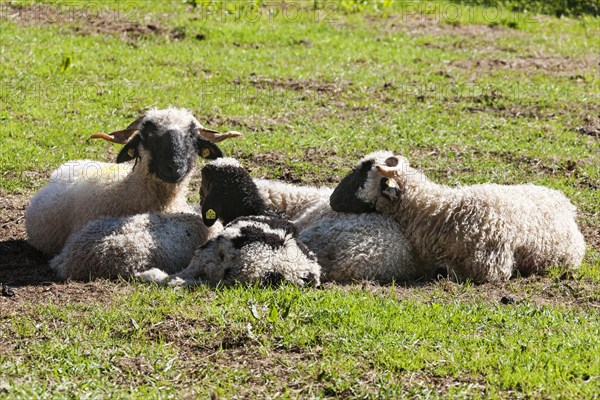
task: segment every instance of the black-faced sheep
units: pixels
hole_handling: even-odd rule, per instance
[[[406,158],[382,151],[365,156],[354,170],[342,180],[331,196],[331,208],[337,211],[358,213],[376,211],[394,217],[401,225],[421,259],[429,265],[445,265],[449,275],[461,279],[470,279],[476,282],[494,281],[507,279],[516,271],[524,275],[543,271],[554,264],[577,268],[582,261],[585,250],[585,242],[576,222],[576,209],[560,191],[529,184],[511,185],[483,184],[453,188],[432,182],[422,173],[410,167]]]
[[[174,286],[204,282],[216,285],[220,284],[229,285],[235,282],[248,283],[275,283],[281,281],[286,281],[301,285],[309,284],[320,285],[320,268],[315,256],[298,240],[295,226],[269,211],[260,197],[257,189],[249,174],[235,159],[223,158],[205,165],[202,171],[201,199],[202,217],[205,224],[211,227],[218,219],[225,225],[224,230],[197,250],[188,268],[170,277],[165,271],[154,269],[138,275],[142,280],[167,283]]]
[[[84,160],[65,163],[52,173],[49,183],[34,195],[25,213],[25,223],[28,240],[32,246],[49,255],[58,253],[71,233],[75,232],[88,222],[102,216],[122,216],[148,212],[185,212],[190,210],[186,201],[187,190],[191,172],[195,169],[197,155],[212,159],[222,156],[218,147],[208,140],[219,141],[227,137],[240,136],[235,132],[222,134],[203,128],[187,110],[170,108],[163,110],[151,109],[124,130],[107,134],[97,134],[93,136],[125,144],[118,155],[116,164]],[[120,164],[135,159],[135,165]]]

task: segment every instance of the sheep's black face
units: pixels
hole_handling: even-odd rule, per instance
[[[159,131],[156,126],[152,122],[147,121],[140,131],[143,146],[148,150],[151,155],[148,165],[149,172],[154,174],[162,180],[169,183],[177,183],[184,179],[193,168],[197,154],[194,138],[194,133],[190,131],[184,132],[174,129],[163,131]]]
[[[206,226],[212,226],[218,218],[223,224],[227,224],[239,217],[253,215],[262,215],[265,211],[265,206],[261,199],[257,188],[248,172],[239,166],[207,164],[202,170],[202,184],[200,190],[200,194],[203,220]]]
[[[330,205],[333,210],[338,212],[361,213],[373,212],[375,209],[375,205],[361,200],[358,196],[358,192],[366,183],[368,175],[374,164],[374,160],[367,160],[342,179],[330,197]]]

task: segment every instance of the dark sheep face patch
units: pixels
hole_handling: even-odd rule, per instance
[[[197,150],[192,132],[183,133],[177,130],[169,130],[161,133],[157,132],[157,128],[152,122],[148,121],[143,126],[141,132],[142,140],[142,144],[152,155],[148,166],[149,172],[155,175],[165,182],[172,183],[180,182],[190,172],[194,165],[197,154]]]
[[[265,213],[265,206],[252,179],[246,170],[240,167],[228,165],[219,165],[207,164],[202,170],[201,203],[204,222],[207,226],[211,226],[219,218],[223,224],[228,224],[237,218],[252,215],[260,215]]]
[[[273,249],[276,249],[282,247],[284,243],[284,239],[278,235],[270,233],[265,232],[261,228],[252,226],[247,226],[240,229],[241,235],[231,240],[235,248],[239,249],[252,243],[258,242],[266,245]]]
[[[343,178],[330,197],[330,205],[333,210],[338,212],[359,213],[364,213],[373,212],[375,208],[374,204],[366,202],[358,198],[358,191],[364,186],[368,176],[369,171],[373,168],[374,160],[369,160],[364,162]]]

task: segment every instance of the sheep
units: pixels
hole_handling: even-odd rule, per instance
[[[475,282],[499,281],[509,279],[514,272],[523,275],[544,272],[549,266],[560,265],[576,268],[581,264],[585,250],[585,242],[576,222],[576,209],[560,191],[530,184],[513,185],[483,184],[454,188],[432,182],[421,172],[409,166],[408,159],[386,151],[378,151],[370,154],[361,159],[357,167],[343,179],[331,195],[330,202],[333,211],[359,213],[376,211],[394,217],[404,230],[418,256],[425,264],[446,265],[449,275],[459,280],[471,280]]]
[[[331,282],[344,283],[366,280],[384,283],[425,279],[433,277],[435,271],[427,271],[420,268],[414,257],[411,246],[399,225],[391,218],[378,214],[370,214],[350,215],[337,213],[337,215],[326,217],[300,231],[299,238],[309,249],[316,254],[318,261],[322,268],[322,280]],[[394,240],[394,246],[389,246],[390,240]],[[328,203],[324,203],[322,207],[329,207]]]
[[[198,245],[205,243],[217,228],[209,229],[203,224],[202,219],[198,213],[181,213],[175,214],[153,213],[145,213],[131,216],[113,217],[104,217],[88,222],[84,227],[70,235],[60,253],[50,260],[49,265],[60,279],[88,280],[100,278],[113,279],[118,277],[127,279],[140,272],[156,268],[171,274],[185,269],[191,260]]]
[[[284,213],[298,229],[300,240],[315,254],[322,269],[322,280],[343,283],[365,280],[387,283],[394,281],[410,281],[433,278],[438,270],[421,268],[414,256],[411,246],[399,225],[392,217],[373,213],[360,215],[334,212],[329,205],[329,198],[334,189],[326,187],[299,186],[272,180],[254,179],[263,200],[268,207]],[[396,245],[390,246],[390,241]]]
[[[197,250],[189,266],[184,270],[170,277],[167,272],[156,268],[136,275],[143,280],[164,283],[174,286],[181,286],[204,282],[214,285],[231,285],[235,283],[255,283],[268,284],[286,281],[300,285],[312,284],[316,286],[320,285],[320,267],[314,255],[297,238],[297,231],[294,225],[269,210],[261,199],[256,186],[248,173],[237,160],[230,158],[223,158],[206,164],[202,170],[201,196],[202,218],[206,226],[210,227],[219,219],[225,226],[224,230]]]
[[[198,154],[210,159],[223,156],[218,147],[206,139],[215,142],[241,135],[236,132],[220,133],[202,127],[190,112],[182,109],[169,108],[163,110],[151,109],[131,124],[127,129],[109,134],[94,134],[92,138],[101,138],[125,145],[117,156],[117,164],[82,160],[65,163],[52,173],[48,184],[34,195],[25,213],[25,224],[28,241],[32,246],[48,255],[54,255],[60,251],[70,234],[78,230],[88,222],[102,216],[122,216],[148,212],[172,212],[191,211],[186,201],[187,189],[191,173],[195,167],[195,159]],[[135,159],[135,165],[120,164]]]

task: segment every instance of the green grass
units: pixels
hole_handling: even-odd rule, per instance
[[[213,291],[203,288],[187,292],[138,285],[109,303],[62,303],[26,306],[23,316],[4,326],[2,336],[9,342],[2,357],[5,392],[15,396],[35,397],[50,394],[61,397],[74,390],[91,397],[102,395],[142,397],[148,395],[166,398],[171,395],[220,396],[275,394],[313,396],[334,395],[358,397],[387,396],[393,393],[418,396],[435,393],[445,379],[450,382],[446,395],[479,396],[484,386],[488,397],[525,394],[535,397],[592,397],[598,388],[600,340],[598,334],[600,315],[588,309],[537,305],[526,302],[513,306],[435,297],[444,293],[439,287],[426,298],[397,300],[395,291],[387,289],[374,293],[360,289],[303,290],[287,287],[277,289],[235,288]],[[287,372],[269,367],[274,363]]]
[[[97,3],[21,3],[25,8],[0,4],[0,192],[28,196],[44,184],[51,170],[70,158],[115,159],[117,146],[87,139],[94,132],[122,129],[146,108],[173,105],[190,108],[201,122],[212,128],[241,130],[246,138],[222,143],[225,154],[240,158],[255,176],[334,185],[367,151],[389,149],[400,152],[437,181],[450,184],[534,182],[563,190],[581,210],[581,223],[590,241],[600,229],[600,149],[597,137],[580,133],[577,127],[600,130],[598,58],[600,21],[597,17],[565,18],[515,12],[510,5],[497,9],[437,2],[417,3],[417,11],[406,3],[318,2],[297,2],[287,11],[266,1],[257,9],[240,8],[240,2],[221,3],[136,1]],[[237,288],[178,291],[129,283],[100,283],[104,293],[99,300],[43,297],[36,289],[20,289],[23,297],[14,302],[3,298],[0,314],[0,398],[130,397],[135,398],[235,397],[456,398],[594,398],[600,390],[600,312],[600,248],[592,244],[580,272],[564,283],[559,272],[541,280],[516,280],[502,286],[435,283],[421,287],[334,286],[321,290]],[[507,306],[498,303],[503,292],[520,300]],[[133,25],[143,30],[141,35],[123,31]],[[58,295],[73,283],[51,287]],[[158,26],[159,33],[148,30],[147,24]],[[97,287],[81,285],[83,293]]]

